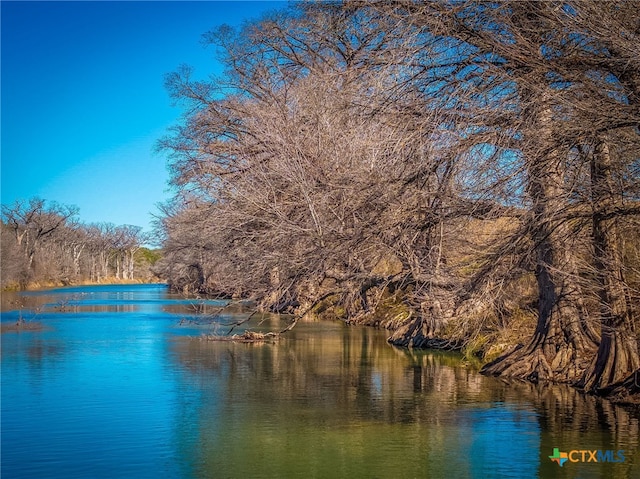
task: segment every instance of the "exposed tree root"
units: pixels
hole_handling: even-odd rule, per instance
[[[450,341],[436,336],[436,331],[431,322],[421,316],[416,318],[410,318],[387,339],[389,343],[396,346],[412,348],[412,347],[419,348],[447,349],[455,347]]]
[[[519,347],[507,354],[500,357],[484,366],[481,370],[482,374],[527,380],[535,383],[542,381],[565,383],[573,383],[578,379],[588,364],[588,360],[572,348],[566,346],[560,349],[545,347],[539,347],[531,344],[527,347]]]
[[[538,327],[530,343],[525,347],[519,347],[508,353],[485,365],[480,372],[487,375],[521,379],[534,382],[543,381],[566,383],[576,383],[588,367],[596,351],[596,346],[578,325],[580,321],[576,312],[571,308],[557,308],[543,321],[539,321]]]
[[[631,404],[640,407],[640,369],[638,369],[625,379],[625,380],[597,391],[602,395],[614,402],[622,404]]]
[[[629,378],[637,374],[640,367],[636,339],[622,328],[619,330],[605,330],[597,354],[576,386],[588,392],[607,395],[607,391],[622,384]]]

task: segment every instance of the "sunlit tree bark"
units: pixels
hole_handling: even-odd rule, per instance
[[[598,284],[601,330],[601,339],[597,355],[579,383],[580,387],[590,391],[594,391],[620,383],[640,368],[640,359],[638,355],[638,341],[630,304],[630,298],[625,273],[619,224],[621,220],[615,212],[622,210],[621,197],[614,186],[613,163],[609,146],[609,140],[605,135],[601,135],[591,157],[591,172],[593,204],[593,227],[594,263]]]

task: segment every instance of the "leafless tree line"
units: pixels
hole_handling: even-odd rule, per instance
[[[253,22],[237,32],[224,26],[204,38],[218,48],[226,73],[200,82],[186,66],[166,78],[172,97],[185,106],[184,121],[159,145],[172,153],[173,180],[177,194],[160,221],[165,238],[164,271],[176,287],[257,298],[263,307],[278,311],[324,310],[347,320],[379,324],[393,329],[392,343],[417,346],[447,345],[464,346],[477,339],[487,351],[520,311],[530,312],[530,337],[485,366],[485,373],[535,380],[567,381],[591,391],[604,391],[638,369],[640,185],[640,37],[640,16],[633,2],[559,1],[424,1],[301,3]]]
[[[146,236],[140,227],[128,225],[118,226],[107,223],[86,225],[79,222],[77,218],[78,211],[75,207],[46,202],[38,197],[27,201],[19,201],[11,205],[2,205],[2,287],[25,287],[31,283],[57,283],[70,284],[83,281],[98,282],[109,280],[132,280],[150,276],[149,267],[137,254],[146,240]]]

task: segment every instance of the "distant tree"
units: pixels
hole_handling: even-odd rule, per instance
[[[51,236],[78,213],[77,207],[60,205],[54,202],[47,206],[45,201],[35,197],[26,203],[18,201],[12,206],[2,205],[2,220],[13,230],[16,242],[23,251],[27,260],[28,271],[33,274],[35,267],[36,254],[42,242]]]
[[[14,229],[3,222],[0,226],[1,243],[0,246],[0,270],[1,274],[0,281],[3,286],[11,286],[24,285],[28,280],[27,262],[24,253],[19,246],[16,240]]]
[[[98,282],[112,278],[132,280],[136,278],[136,253],[148,239],[140,227],[128,225],[117,226],[109,224],[87,225],[80,223],[77,218],[78,208],[52,203],[37,198],[27,201],[19,201],[12,205],[2,205],[2,287],[15,283],[25,288],[30,282],[50,282],[67,284],[86,280]]]

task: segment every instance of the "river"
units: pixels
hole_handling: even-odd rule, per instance
[[[225,302],[184,298],[170,294],[164,285],[113,285],[64,288],[19,294],[3,293],[2,324],[9,327],[21,318],[35,330],[5,331],[1,337],[1,478],[15,478],[287,478],[292,477],[343,478],[640,478],[639,413],[596,398],[582,396],[569,387],[510,383],[477,374],[477,367],[453,353],[399,350],[386,344],[384,331],[329,322],[301,322],[277,342],[257,344],[202,341],[202,334],[223,334],[251,312],[246,305],[225,306]],[[257,315],[233,332],[278,330],[287,324],[288,318]]]

